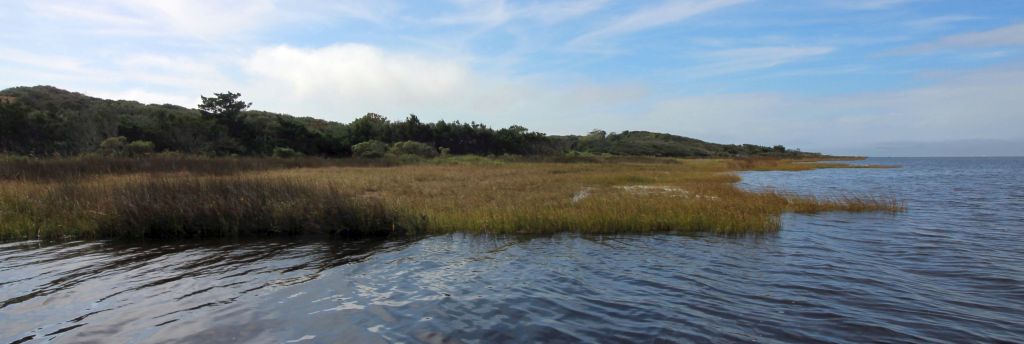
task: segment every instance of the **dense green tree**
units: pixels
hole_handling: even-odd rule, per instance
[[[473,154],[486,155],[519,154],[523,155],[560,154],[575,151],[598,154],[690,157],[743,156],[804,156],[808,154],[780,146],[738,145],[722,145],[674,135],[637,131],[612,133],[596,130],[584,136],[549,136],[518,126],[496,129],[475,122],[441,121],[426,124],[413,114],[400,121],[390,121],[381,115],[370,113],[347,124],[317,119],[250,110],[251,104],[241,100],[241,94],[229,92],[204,97],[196,110],[173,105],[145,105],[137,102],[104,100],[47,86],[9,88],[0,93],[0,153],[43,156],[79,154],[104,151],[103,141],[115,137],[123,137],[122,152],[134,142],[145,142],[132,149],[146,155],[148,151],[173,151],[194,154],[219,155],[231,154],[268,156],[287,148],[298,154],[316,156],[345,157],[357,154],[356,146],[373,148],[370,155],[383,155],[390,145],[395,152],[426,152],[425,146],[433,153],[436,147],[451,154]],[[375,142],[368,146],[356,143]]]
[[[219,133],[210,133],[216,144],[211,147],[216,153],[245,154],[256,154],[267,152],[270,148],[269,143],[264,140],[260,132],[259,122],[255,120],[247,123],[248,116],[242,116],[242,112],[250,107],[251,103],[240,101],[241,93],[225,92],[227,93],[215,93],[213,97],[201,96],[201,102],[197,108],[206,116],[214,119],[220,128],[213,129],[219,131],[226,131],[226,135]]]
[[[386,118],[376,113],[369,113],[355,120],[349,124],[351,138],[353,142],[362,142],[372,140],[378,140],[387,142],[391,142],[390,131],[390,124]]]
[[[242,94],[238,93],[227,92],[225,93],[214,93],[214,97],[209,97],[201,96],[201,102],[197,108],[205,114],[216,117],[221,116],[236,116],[245,110],[251,107],[251,103],[247,103],[239,100]]]

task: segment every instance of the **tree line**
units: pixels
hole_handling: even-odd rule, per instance
[[[69,156],[89,153],[135,155],[166,151],[206,155],[246,155],[250,156],[297,155],[344,157],[360,154],[378,155],[382,150],[429,156],[434,153],[492,155],[519,155],[596,154],[701,157],[805,154],[779,146],[769,147],[754,145],[721,145],[673,135],[645,132],[606,133],[596,130],[587,135],[550,136],[516,125],[496,130],[481,123],[453,121],[422,122],[415,114],[395,122],[373,112],[347,123],[252,110],[239,93],[217,93],[210,97],[203,97],[196,110],[174,105],[146,105],[132,101],[103,100],[48,86],[12,88],[0,91],[0,153],[39,156]]]

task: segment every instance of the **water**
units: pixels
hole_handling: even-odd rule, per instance
[[[867,163],[898,164],[902,169],[823,170],[804,172],[756,172],[743,175],[745,188],[771,187],[808,194],[829,195],[847,192],[894,195],[908,202],[909,212],[900,215],[838,213],[783,216],[784,230],[775,235],[739,238],[671,235],[583,237],[574,235],[522,238],[449,235],[401,241],[331,242],[326,240],[222,242],[152,245],[81,242],[53,245],[30,242],[0,244],[0,341],[109,342],[435,342],[726,342],[1019,342],[1024,341],[1024,242],[1024,159],[871,159]]]

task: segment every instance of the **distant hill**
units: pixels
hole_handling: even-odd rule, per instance
[[[436,148],[444,147],[454,154],[489,154],[551,155],[575,152],[598,154],[685,157],[804,156],[815,154],[788,150],[781,146],[717,144],[680,136],[642,131],[612,133],[596,130],[586,135],[551,136],[531,131],[521,126],[493,129],[478,123],[447,122],[423,123],[414,115],[400,121],[391,121],[372,112],[347,124],[247,109],[247,104],[225,94],[210,98],[203,110],[171,105],[146,105],[134,101],[106,100],[49,86],[11,88],[0,91],[0,153],[28,155],[73,155],[98,151],[105,139],[121,137],[127,142],[145,142],[155,150],[210,155],[271,155],[277,148],[308,155],[333,157],[351,155],[353,145],[368,141],[391,143],[405,141],[423,142]]]
[[[813,155],[810,153],[804,153],[797,151],[790,151],[782,146],[768,147],[748,144],[740,145],[710,143],[696,139],[668,134],[643,131],[627,131],[609,134],[599,130],[595,130],[588,135],[580,137],[568,137],[577,142],[575,148],[580,151],[606,153],[616,155],[657,156],[680,157],[726,157],[749,156],[782,155]]]

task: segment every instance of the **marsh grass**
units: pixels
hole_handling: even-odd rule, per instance
[[[330,184],[310,183],[297,179],[242,176],[162,176],[132,175],[69,183],[55,183],[36,187],[31,196],[19,198],[6,194],[0,204],[0,231],[4,238],[35,238],[56,239],[72,237],[169,238],[230,237],[262,235],[306,234],[325,234],[343,236],[377,236],[422,231],[420,220],[403,218],[387,209],[378,200],[355,196]]]
[[[853,196],[825,198],[740,190],[735,184],[740,178],[731,172],[742,169],[760,168],[757,161],[752,163],[729,160],[671,160],[664,162],[571,163],[487,161],[476,163],[464,160],[454,163],[439,161],[393,166],[322,166],[287,168],[224,168],[232,173],[208,173],[209,169],[163,172],[97,174],[59,181],[27,178],[0,181],[0,239],[133,238],[180,238],[270,235],[325,234],[344,236],[370,236],[459,232],[482,233],[551,233],[560,232],[603,233],[704,232],[731,234],[772,232],[779,230],[781,212],[866,211],[900,212],[905,208],[901,202],[886,198]],[[772,167],[786,167],[785,163],[771,162]]]

